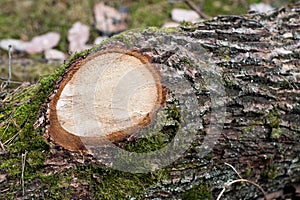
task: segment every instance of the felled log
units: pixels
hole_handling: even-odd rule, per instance
[[[300,50],[300,4],[294,4],[266,14],[253,13],[242,16],[221,16],[195,24],[187,24],[175,29],[158,29],[152,28],[128,31],[113,37],[100,45],[71,59],[57,81],[46,102],[47,106],[42,111],[35,127],[45,127],[50,142],[64,148],[68,151],[92,155],[99,163],[118,170],[134,173],[142,173],[166,168],[169,176],[161,182],[146,189],[145,198],[180,198],[195,186],[206,184],[215,199],[225,183],[238,178],[237,174],[226,163],[232,164],[242,177],[255,182],[267,192],[274,192],[300,181],[300,136]],[[230,199],[254,199],[262,196],[261,192],[256,186],[236,184],[227,188],[224,197]]]

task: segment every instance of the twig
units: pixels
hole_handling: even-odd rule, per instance
[[[2,134],[2,136],[5,135],[10,125],[10,122],[8,122]],[[5,144],[7,142],[4,142],[4,146]]]
[[[192,9],[199,14],[199,16],[203,18],[204,19],[208,19],[209,17],[209,16],[203,13],[192,1],[188,0],[184,0],[185,3]]]
[[[5,148],[2,142],[1,143],[1,138],[0,140],[0,145],[3,151],[5,151]]]
[[[262,187],[257,184],[257,183],[250,181],[246,179],[243,179],[239,173],[237,171],[231,164],[227,163],[224,163],[228,166],[231,167],[234,171],[239,177],[241,179],[234,180],[228,183],[224,186],[222,190],[218,196],[216,200],[220,200],[221,196],[222,196],[226,189],[227,188],[232,185],[239,182],[244,182],[249,183],[253,185],[259,189],[263,194],[264,196],[264,200],[267,200],[267,196],[265,192]]]
[[[227,165],[232,168],[239,177],[241,179],[243,179],[234,167],[230,164],[229,163],[225,163],[225,165]]]
[[[3,87],[4,90],[7,86],[9,86],[9,85],[11,81],[12,74],[11,59],[12,45],[9,45],[8,48],[8,77],[7,81]]]
[[[8,124],[13,117],[13,114],[15,113],[11,112],[8,117],[5,117],[7,118],[0,123],[0,128],[4,127],[7,123]]]
[[[9,58],[8,63],[9,71],[8,82],[10,82],[12,77],[11,61],[12,57],[11,59],[12,45],[9,45],[8,48],[8,54]]]
[[[222,190],[220,194],[218,195],[217,200],[220,200],[221,196],[222,196],[226,189],[227,188],[235,183],[242,182],[246,182],[251,184],[258,188],[263,193],[264,197],[265,200],[267,200],[266,194],[262,187],[257,184],[254,182],[250,181],[246,179],[238,179],[233,181],[232,181],[225,185]]]
[[[9,146],[12,141],[18,136],[23,129],[19,129],[21,130],[18,130],[18,132],[10,138],[4,142],[4,145]],[[6,127],[6,128],[3,133],[4,135],[7,130],[10,124],[11,123],[16,123],[14,121],[10,122]],[[16,124],[14,125],[17,126]]]
[[[9,82],[12,83],[21,84],[25,82],[15,81],[10,80]],[[7,81],[10,79],[6,78],[1,78],[0,76],[0,81]]]
[[[30,85],[32,86],[28,86],[24,89],[27,89],[22,91],[23,92],[19,92],[23,89],[22,86],[20,86],[13,90],[14,91],[9,94],[11,95],[8,95],[0,102],[4,103],[8,103],[13,104],[13,102],[18,102],[18,99],[27,95],[28,96],[27,94],[31,92],[35,89],[34,86],[35,85]]]
[[[22,171],[21,176],[22,190],[23,198],[25,196],[25,192],[24,181],[24,177],[25,165],[27,152],[26,150],[24,154],[22,154]]]
[[[4,145],[9,146],[12,141],[17,137],[20,131],[18,132],[9,139],[4,142]]]

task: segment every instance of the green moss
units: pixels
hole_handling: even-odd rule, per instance
[[[230,51],[230,47],[224,46],[225,47],[221,47],[217,49],[214,53],[215,53],[221,58],[226,60],[227,61],[231,60],[230,59],[230,55],[232,54]]]
[[[252,169],[249,167],[248,166],[245,170],[245,174],[247,177],[251,175]]]
[[[135,30],[125,31],[119,34],[112,36],[111,39],[113,41],[119,41],[129,46],[130,47],[134,46],[133,45],[133,41],[131,39],[134,33],[139,31],[141,29],[133,29]]]
[[[281,120],[280,117],[280,113],[279,113],[274,109],[270,111],[269,112],[266,116],[266,118],[268,125],[272,128],[278,128]]]
[[[197,29],[197,25],[194,24],[190,22],[182,21],[180,24],[180,26],[184,31],[189,32],[193,32]]]
[[[155,135],[150,137],[144,138],[139,139],[131,143],[126,144],[123,148],[127,151],[140,153],[144,152],[148,152],[157,150],[164,147],[166,143],[168,140],[163,133],[159,133]]]
[[[0,169],[5,171],[9,173],[10,176],[14,176],[14,175],[22,173],[21,172],[20,164],[21,162],[21,157],[19,158],[15,158],[17,157],[13,158],[3,161],[0,166]]]
[[[277,173],[276,166],[272,164],[268,165],[261,171],[261,177],[265,179],[275,179],[277,175]]]
[[[161,28],[160,30],[163,32],[168,33],[172,33],[176,32],[177,33],[181,31],[176,27],[168,27],[166,28]]]
[[[260,122],[244,127],[242,130],[242,135],[241,133],[240,137],[243,137],[243,135],[247,135],[254,129],[259,125],[262,123]]]
[[[169,105],[162,111],[162,115],[166,116],[166,122],[162,122],[167,124],[168,125],[163,125],[163,128],[157,133],[156,134],[149,137],[144,138],[140,138],[136,140],[125,145],[124,148],[125,150],[138,153],[154,151],[162,148],[170,142],[176,134],[178,130],[180,121],[181,120],[181,116],[179,108],[176,102],[174,102]],[[156,123],[161,123],[159,122],[153,122]]]
[[[73,196],[74,198],[74,190],[70,185],[72,179],[71,175],[67,174],[61,174],[45,175],[39,174],[39,175],[35,177],[27,178],[29,179],[26,184],[30,184],[32,182],[37,182],[37,179],[38,181],[42,192],[43,191],[48,191],[44,193],[43,194],[44,198],[47,199],[63,199],[67,200],[68,199],[72,199]]]
[[[174,103],[167,107],[167,118],[170,119],[178,121],[180,121],[181,116],[179,106],[178,108],[178,104],[179,103],[175,102]]]
[[[182,60],[181,58],[180,63],[187,67],[194,68],[195,64],[190,58],[186,57],[182,57]]]
[[[165,29],[160,29],[156,27],[149,27],[145,28],[139,28],[128,30],[113,36],[109,39],[104,42],[107,43],[108,43],[112,41],[115,42],[115,41],[119,41],[125,44],[130,48],[133,47],[135,42],[136,42],[136,38],[138,38],[139,34],[144,33],[157,33],[161,32],[163,33],[167,32],[170,33],[170,31],[169,29],[163,30]]]
[[[183,193],[182,198],[184,200],[193,200],[197,199],[201,200],[210,199],[212,198],[212,196],[211,192],[207,186],[203,185],[197,185],[199,186],[194,186],[192,189],[188,190]]]
[[[276,139],[277,139],[281,136],[282,132],[281,128],[272,128],[271,137],[271,138]]]
[[[130,199],[130,197],[134,197],[137,199],[143,199],[145,190],[147,186],[155,183],[165,176],[163,170],[158,171],[154,173],[140,174],[134,174],[113,170],[112,169],[92,164],[83,165],[77,166],[73,169],[68,171],[66,175],[69,176],[74,175],[80,181],[88,182],[90,188],[92,188],[92,195],[93,199],[106,199],[110,200],[115,199]]]
[[[42,166],[43,166],[46,159],[45,157],[45,153],[38,151],[30,151],[32,152],[28,152],[27,159],[26,159],[28,164],[30,165],[30,169],[33,170],[37,170]]]
[[[214,154],[213,153],[209,153],[204,157],[208,160],[209,160],[213,158],[214,158]]]
[[[180,24],[181,26],[185,26],[186,28],[186,26],[189,27],[194,27],[195,26],[194,23],[186,21],[182,21]]]
[[[284,81],[279,82],[279,86],[283,88],[281,89],[288,89],[293,88],[292,84],[288,81],[286,80],[282,80]]]
[[[266,122],[267,124],[271,129],[270,138],[273,139],[277,139],[281,136],[282,132],[282,131],[280,127],[280,121],[281,121],[280,117],[280,113],[274,109],[270,111],[269,111],[265,118],[266,118]]]

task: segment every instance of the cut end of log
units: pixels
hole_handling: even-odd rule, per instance
[[[161,82],[159,73],[154,66],[150,64],[148,57],[135,52],[123,50],[112,50],[93,53],[84,58],[74,61],[66,71],[62,81],[59,83],[57,92],[51,99],[49,106],[49,115],[48,119],[50,124],[48,128],[49,135],[54,142],[70,150],[81,151],[87,151],[85,141],[94,141],[92,145],[99,145],[101,139],[107,139],[111,141],[116,141],[121,139],[150,124],[154,117],[157,110],[164,101]]]

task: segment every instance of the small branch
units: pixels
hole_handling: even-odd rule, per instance
[[[240,177],[238,178],[243,179],[237,171],[231,164],[227,163],[224,163],[233,169],[234,172],[235,170],[235,173]]]
[[[4,145],[9,146],[7,145],[11,145],[10,144],[19,134],[19,132],[16,133],[16,134],[11,137],[11,138],[4,142]]]
[[[25,196],[25,192],[24,181],[24,177],[25,165],[27,152],[26,150],[24,154],[22,154],[22,169],[21,178],[22,190],[23,198]]]
[[[209,16],[205,14],[201,11],[202,10],[198,8],[192,1],[188,0],[184,0],[185,3],[192,9],[199,14],[199,16],[203,18],[204,19],[208,19],[209,17]]]
[[[14,135],[9,139],[4,142],[4,143],[5,146],[9,146],[12,141],[18,136],[23,129],[22,128],[16,133],[14,134],[16,135]],[[7,130],[10,124],[10,123],[14,123],[13,119],[6,127],[6,128],[3,133],[4,135]],[[13,124],[17,127],[19,126],[15,124],[17,123]],[[28,120],[28,119],[29,118],[25,119]],[[25,124],[27,122],[26,120]]]
[[[220,200],[221,196],[222,196],[226,189],[227,188],[235,183],[242,182],[250,183],[251,184],[258,188],[263,194],[264,195],[264,199],[267,200],[266,194],[262,187],[257,184],[254,182],[250,181],[246,179],[238,179],[233,181],[232,181],[225,185],[222,190],[220,194],[218,195],[217,200]]]
[[[8,65],[9,71],[8,82],[10,82],[12,77],[12,73],[11,70],[12,72],[11,65],[11,61],[12,57],[11,59],[12,46],[10,45],[9,44],[8,51],[8,57],[9,55]]]
[[[12,45],[9,45],[8,48],[8,60],[9,58],[8,63],[8,77],[7,81],[3,87],[4,90],[8,85],[9,87],[10,81],[11,83],[12,74],[11,59]]]
[[[11,80],[8,82],[18,84],[22,84],[25,82],[15,81],[11,81]],[[0,77],[0,81],[8,81],[9,79],[8,78],[4,78]]]
[[[1,147],[4,152],[5,150],[4,144],[1,142],[1,138],[0,141],[0,147]]]
[[[243,179],[239,173],[237,171],[231,164],[227,163],[224,163],[228,166],[232,168],[234,172],[238,175],[240,179],[234,180],[228,183],[224,186],[222,190],[218,196],[216,200],[220,200],[221,196],[222,196],[226,189],[227,188],[232,185],[239,182],[244,182],[249,183],[253,185],[259,189],[263,194],[264,196],[264,200],[267,200],[267,196],[265,192],[262,187],[257,184],[257,183],[250,181],[246,179]]]

